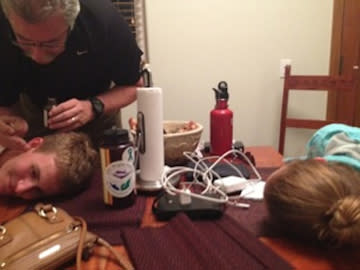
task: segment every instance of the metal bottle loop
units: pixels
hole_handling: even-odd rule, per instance
[[[145,136],[145,122],[144,115],[142,112],[138,112],[137,117],[138,126],[136,134],[137,136],[137,140],[140,140],[135,144],[138,145],[139,151],[142,155],[143,154],[146,152]]]

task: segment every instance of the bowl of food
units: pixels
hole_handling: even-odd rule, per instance
[[[183,154],[183,152],[193,152],[197,147],[200,141],[201,135],[202,135],[203,127],[201,124],[190,121],[163,121],[164,131],[164,141],[165,161],[166,165],[178,165],[186,163],[188,160]]]
[[[200,141],[203,129],[202,125],[193,121],[169,120],[163,120],[164,146],[164,152],[165,164],[171,166],[177,165],[181,165],[185,164],[188,160],[183,154],[183,152],[191,152],[195,151]],[[130,119],[129,121],[131,132],[134,136],[136,133],[136,122],[134,119]]]

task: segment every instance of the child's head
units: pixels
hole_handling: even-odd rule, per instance
[[[337,163],[330,163],[313,159],[292,162],[284,166],[272,174],[267,181],[264,194],[266,204],[272,223],[286,231],[307,239],[318,240],[332,246],[339,246],[351,244],[360,244],[360,173],[349,166]]]

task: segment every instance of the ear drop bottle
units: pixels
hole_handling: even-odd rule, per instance
[[[55,106],[56,106],[57,102],[55,98],[49,97],[48,98],[47,103],[44,107],[43,112],[43,121],[44,127],[48,127],[48,120],[49,116],[48,115],[51,109]]]

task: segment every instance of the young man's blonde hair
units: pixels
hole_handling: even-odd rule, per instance
[[[348,245],[360,245],[360,173],[351,167],[340,163],[328,163],[324,161],[314,160],[293,161],[270,176],[266,184],[264,193],[265,201],[272,223],[284,230],[303,239],[316,240],[327,245],[338,247]]]
[[[94,170],[98,165],[98,158],[97,151],[93,148],[89,138],[85,133],[70,132],[66,133],[57,133],[50,135],[44,137],[44,142],[35,151],[46,153],[55,153],[56,155],[55,161],[58,168],[61,188],[61,193],[72,194],[70,193],[75,193],[83,189],[88,185],[91,176]]]

